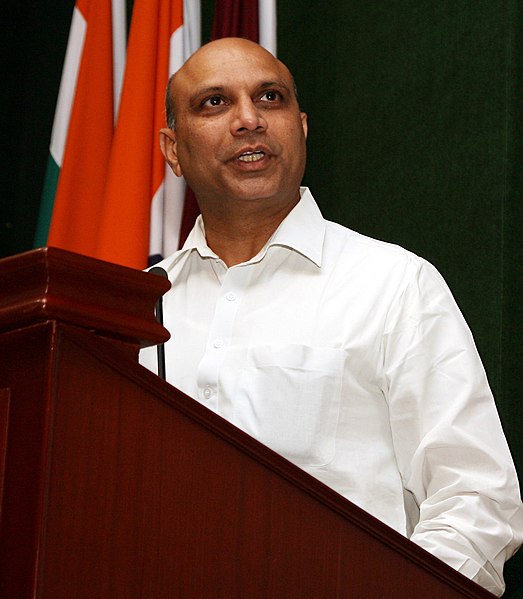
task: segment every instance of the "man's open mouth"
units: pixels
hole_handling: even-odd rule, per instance
[[[243,162],[256,162],[260,160],[265,156],[265,152],[261,151],[257,151],[253,152],[246,152],[242,154],[237,159]]]

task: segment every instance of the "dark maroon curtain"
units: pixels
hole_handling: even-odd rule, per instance
[[[211,38],[213,40],[225,37],[240,37],[249,39],[256,42],[259,42],[258,15],[258,0],[216,0],[215,7],[215,14],[213,28]]]

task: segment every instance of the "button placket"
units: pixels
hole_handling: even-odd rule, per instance
[[[219,392],[218,394],[220,368],[226,356],[228,347],[233,336],[235,319],[240,305],[243,288],[247,282],[249,275],[244,267],[232,267],[223,275],[221,291],[216,302],[214,317],[211,323],[206,351],[198,367],[198,392],[200,401],[212,409],[218,411]]]

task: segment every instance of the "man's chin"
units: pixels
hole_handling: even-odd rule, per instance
[[[284,202],[292,199],[285,196],[289,195],[283,190],[287,187],[280,184],[251,180],[241,185],[231,187],[230,197],[238,201],[249,202]]]

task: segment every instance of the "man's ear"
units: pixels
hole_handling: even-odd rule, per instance
[[[177,137],[176,132],[168,128],[162,128],[160,131],[160,147],[166,161],[176,176],[180,177],[182,174],[178,159],[177,150]]]
[[[308,130],[307,118],[307,114],[304,112],[300,112],[300,115],[302,126],[304,133],[305,139],[307,138]]]

